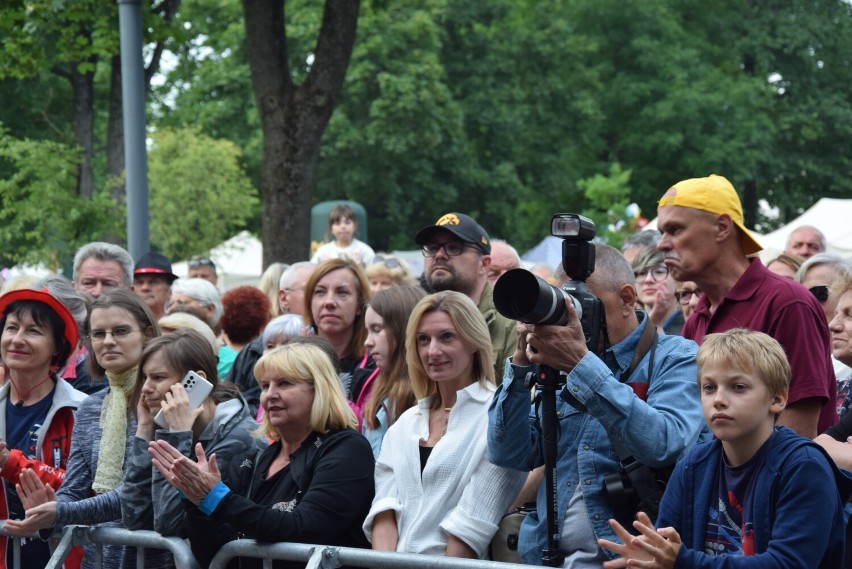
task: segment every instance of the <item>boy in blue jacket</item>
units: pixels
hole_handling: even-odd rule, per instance
[[[822,448],[786,427],[775,427],[776,420],[785,407],[791,370],[781,345],[766,334],[737,328],[724,333],[707,335],[698,353],[698,380],[704,417],[716,440],[697,445],[678,463],[662,499],[656,529],[646,514],[640,513],[633,525],[640,535],[634,537],[614,519],[609,522],[622,544],[600,539],[598,544],[622,556],[604,564],[605,569],[624,567],[660,568],[689,567],[843,568],[844,545],[843,504],[852,491],[852,479],[837,468]]]

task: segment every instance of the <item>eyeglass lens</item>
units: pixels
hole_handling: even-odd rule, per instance
[[[654,281],[659,281],[665,279],[669,273],[668,268],[664,266],[656,266],[649,269],[633,272],[637,281],[641,281],[645,280],[646,276],[650,273]]]
[[[432,257],[436,255],[442,247],[448,256],[460,256],[464,249],[465,244],[457,241],[449,241],[442,244],[433,243],[429,243],[423,246],[423,252],[425,256]]]

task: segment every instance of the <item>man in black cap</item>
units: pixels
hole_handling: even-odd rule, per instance
[[[453,212],[444,215],[434,224],[421,229],[414,238],[421,248],[424,258],[424,276],[427,284],[433,291],[452,290],[464,294],[473,300],[486,320],[492,341],[492,357],[497,379],[502,377],[506,360],[514,351],[517,339],[515,322],[498,313],[493,303],[493,287],[487,280],[490,263],[491,241],[486,231],[467,214]]]
[[[168,258],[158,253],[148,252],[137,261],[135,268],[132,290],[146,302],[156,318],[158,319],[165,315],[165,304],[169,300],[171,283],[178,278],[172,271],[172,267]]]

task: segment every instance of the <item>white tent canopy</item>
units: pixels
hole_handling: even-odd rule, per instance
[[[258,285],[263,269],[262,243],[247,231],[243,231],[211,250],[209,257],[216,266],[219,279],[218,286],[221,290],[226,290],[243,285]],[[180,277],[186,277],[188,273],[188,262],[184,261],[173,264],[173,272]]]
[[[795,229],[804,225],[814,226],[823,232],[826,238],[827,246],[827,252],[847,256],[852,255],[852,199],[844,199],[822,198],[801,215],[784,226],[762,237],[759,241],[766,248],[780,252],[784,250],[788,236]]]

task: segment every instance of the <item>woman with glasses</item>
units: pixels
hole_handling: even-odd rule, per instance
[[[59,488],[68,459],[75,411],[86,396],[61,378],[58,373],[77,345],[78,333],[76,322],[67,308],[45,290],[22,289],[10,292],[0,297],[1,328],[0,355],[5,366],[5,382],[0,390],[0,471],[4,482],[0,487],[0,520],[20,519],[24,517],[23,506],[13,485],[22,483],[22,476],[25,471],[54,490]],[[51,556],[47,542],[28,540],[21,545],[21,559],[15,560],[5,537],[0,537],[0,567],[13,567],[16,560],[24,567],[44,567]]]
[[[694,282],[690,281],[677,282],[678,287],[675,293],[676,298],[681,307],[684,316],[684,320],[688,320],[694,311],[701,296],[702,292]]]
[[[404,259],[391,255],[380,253],[374,257],[373,261],[365,269],[365,274],[370,284],[371,289],[373,293],[395,286],[406,285],[415,285],[416,281],[411,274],[410,268],[408,264]]]
[[[645,247],[640,250],[634,258],[631,264],[634,271],[639,299],[650,318],[657,328],[670,335],[680,335],[685,321],[683,313],[675,296],[676,283],[664,262],[664,254],[653,247]]]
[[[139,296],[126,289],[112,289],[94,301],[87,323],[89,349],[95,357],[89,359],[92,375],[97,377],[106,376],[110,385],[86,399],[78,409],[73,431],[71,451],[64,480],[55,498],[28,509],[26,519],[11,526],[20,535],[30,535],[38,530],[54,527],[58,529],[70,524],[97,525],[122,528],[119,492],[126,461],[131,454],[131,446],[136,428],[136,421],[133,411],[132,396],[137,380],[137,367],[146,344],[160,333],[155,317]],[[135,548],[121,545],[104,545],[102,568],[117,568],[136,566]],[[146,551],[146,566],[159,567],[170,562],[171,555],[162,551],[150,549]],[[83,567],[96,567],[96,546],[84,546]],[[38,489],[34,489],[32,501],[40,499]]]

